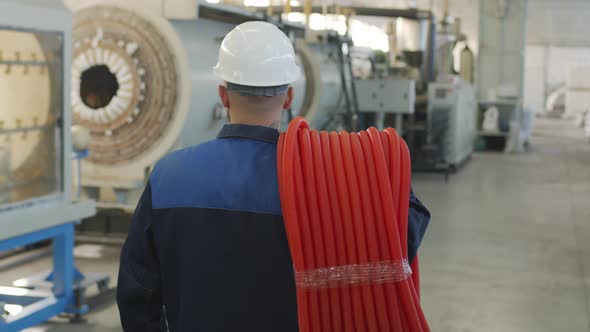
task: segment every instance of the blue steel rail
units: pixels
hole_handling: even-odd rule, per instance
[[[13,315],[5,315],[0,318],[0,332],[18,331],[41,323],[57,315],[64,313],[82,314],[88,309],[84,307],[77,308],[74,293],[74,279],[79,273],[74,265],[73,249],[74,243],[74,221],[61,225],[41,230],[31,233],[0,241],[0,252],[19,247],[25,246],[49,239],[53,240],[53,267],[52,280],[53,286],[51,290],[41,290],[13,287],[0,287],[0,302],[7,304],[14,304],[22,306],[20,313]]]

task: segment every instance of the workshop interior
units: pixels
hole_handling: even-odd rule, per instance
[[[0,331],[122,331],[115,297],[120,255],[136,206],[158,161],[173,152],[214,139],[229,119],[218,93],[219,79],[213,73],[223,38],[239,24],[260,20],[277,26],[291,40],[302,75],[292,86],[295,100],[283,113],[280,129],[286,143],[302,130],[322,132],[362,132],[360,144],[372,144],[373,149],[399,144],[401,162],[386,164],[407,178],[407,186],[431,212],[431,221],[420,247],[419,283],[411,287],[421,320],[435,331],[590,331],[590,34],[584,32],[590,15],[590,2],[581,0],[0,0]],[[302,209],[296,199],[281,191],[283,210],[290,199],[293,209]],[[375,172],[367,172],[367,179],[375,188],[385,180]],[[411,268],[405,277],[385,276],[386,284],[411,280]],[[279,156],[306,152],[279,145]],[[280,172],[281,182],[298,180]],[[401,331],[423,331],[405,326]]]

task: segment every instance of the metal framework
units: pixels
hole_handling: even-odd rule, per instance
[[[30,195],[22,196],[20,191],[12,191],[14,198],[6,200],[0,210],[0,252],[30,245],[47,239],[53,242],[53,270],[30,278],[19,279],[9,287],[0,287],[0,332],[18,331],[38,324],[62,313],[72,314],[75,319],[89,310],[83,303],[82,297],[85,287],[97,283],[102,290],[109,281],[106,275],[83,276],[75,267],[73,255],[74,237],[74,226],[77,221],[95,213],[94,202],[72,202],[71,157],[72,143],[70,130],[71,124],[71,115],[69,103],[70,87],[70,66],[65,64],[71,63],[71,14],[59,0],[2,0],[0,4],[0,27],[7,32],[19,31],[38,35],[47,33],[57,36],[50,41],[57,41],[52,52],[45,52],[44,56],[53,60],[46,68],[51,79],[43,88],[50,90],[57,102],[50,107],[55,118],[51,122],[55,139],[55,149],[44,148],[43,139],[38,140],[39,147],[26,152],[15,148],[17,152],[26,157],[56,156],[55,166],[39,163],[33,166],[38,170],[48,167],[55,172],[55,187],[50,193],[32,190]],[[9,303],[19,309],[6,313]],[[33,118],[33,126],[26,129],[40,131]],[[13,172],[9,165],[5,171],[11,178]],[[44,39],[28,39],[43,45]],[[5,137],[14,136],[14,132],[4,132]],[[82,153],[74,155],[75,160],[84,157]],[[36,93],[35,87],[25,87]],[[19,112],[23,109],[17,108],[12,112]],[[7,95],[12,95],[12,87]],[[11,46],[6,43],[0,46]],[[18,120],[17,127],[21,124]]]
[[[83,314],[89,309],[85,306],[76,307],[73,287],[74,275],[73,251],[74,223],[68,223],[16,237],[0,242],[0,251],[3,251],[49,239],[53,240],[53,290],[40,290],[15,287],[0,287],[0,303],[14,304],[22,306],[21,312],[15,315],[9,315],[0,320],[0,331],[19,331],[25,328],[36,325],[52,317],[65,312],[75,314]]]

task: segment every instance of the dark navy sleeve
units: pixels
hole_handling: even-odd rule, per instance
[[[152,228],[153,219],[151,197],[151,188],[148,184],[137,206],[131,225],[128,236],[123,248],[121,255],[117,289],[117,300],[122,326],[125,332],[140,332],[160,331],[160,324],[162,309],[162,302],[160,288],[160,281],[159,264],[154,246]]]
[[[430,221],[431,216],[429,211],[418,199],[411,190],[409,205],[410,203],[408,222],[408,258],[410,263],[412,263],[417,254],[419,248],[423,237]]]

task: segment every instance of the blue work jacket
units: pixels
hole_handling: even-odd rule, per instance
[[[171,153],[156,165],[136,209],[128,236],[122,252],[117,291],[117,298],[123,329],[128,332],[171,331],[236,332],[294,332],[298,330],[296,292],[290,254],[281,213],[276,167],[278,131],[267,127],[230,124],[224,126],[217,138],[208,142]],[[410,204],[408,244],[410,260],[414,258],[430,218],[429,212],[412,193]]]

